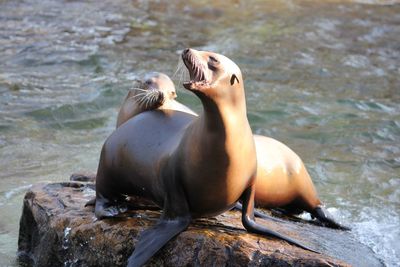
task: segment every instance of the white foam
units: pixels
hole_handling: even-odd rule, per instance
[[[377,214],[373,208],[368,207],[363,210],[360,215],[360,221],[353,224],[356,226],[352,230],[360,241],[372,249],[383,262],[388,266],[400,266],[400,230],[398,226],[400,225],[400,220],[396,213],[396,212],[388,210],[384,213]]]

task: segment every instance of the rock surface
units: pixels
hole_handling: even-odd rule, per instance
[[[21,262],[33,266],[125,266],[128,258],[132,252],[141,232],[156,222],[160,215],[160,211],[140,210],[132,212],[129,217],[112,219],[96,220],[93,213],[93,207],[84,207],[85,203],[94,196],[93,185],[72,182],[41,185],[36,185],[27,192],[23,204],[18,245],[18,255]],[[172,240],[148,262],[147,266],[348,266],[352,264],[358,266],[376,266],[381,264],[366,247],[353,240],[350,233],[320,227],[306,223],[288,221],[282,222],[261,220],[257,220],[270,228],[286,234],[314,248],[323,254],[318,254],[306,251],[276,239],[248,233],[242,228],[239,211],[229,211],[215,218],[194,220],[188,229]]]

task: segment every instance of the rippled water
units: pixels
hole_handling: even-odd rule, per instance
[[[14,265],[18,233],[18,225],[24,193],[33,183],[66,180],[73,171],[95,171],[101,145],[115,125],[117,107],[134,79],[149,71],[162,71],[172,76],[177,68],[179,52],[186,46],[223,53],[234,60],[241,68],[244,74],[247,93],[248,114],[254,132],[271,136],[286,143],[301,155],[312,175],[321,197],[333,213],[345,223],[353,226],[353,233],[361,242],[366,243],[387,266],[399,266],[400,258],[400,78],[400,5],[393,1],[218,1],[100,1],[12,1],[0,0],[0,215],[0,266]],[[200,112],[201,106],[193,96],[181,89],[178,93],[181,101]]]

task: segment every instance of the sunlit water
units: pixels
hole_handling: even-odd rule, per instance
[[[216,51],[231,57],[242,69],[245,79],[249,118],[254,132],[273,137],[286,143],[302,157],[311,173],[321,198],[338,219],[353,227],[352,234],[362,242],[368,245],[387,266],[399,266],[400,256],[400,5],[393,1],[225,1],[113,1],[0,1],[0,266],[15,265],[19,219],[24,193],[33,183],[68,180],[69,174],[78,171],[95,171],[101,145],[114,128],[117,108],[134,79],[149,71],[159,71],[173,75],[177,67],[180,50],[187,47]],[[193,95],[179,89],[179,99],[199,112],[202,108]],[[180,78],[179,71],[175,78],[178,85]]]

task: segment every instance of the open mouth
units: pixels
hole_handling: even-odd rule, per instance
[[[185,49],[182,53],[182,59],[189,72],[190,77],[190,81],[186,82],[183,83],[183,86],[187,89],[193,89],[202,86],[207,85],[208,83],[205,72],[205,67],[196,56],[191,49]]]

